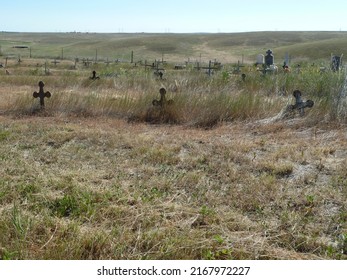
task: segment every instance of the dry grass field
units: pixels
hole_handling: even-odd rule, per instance
[[[344,83],[345,73],[319,72],[319,65],[302,67],[301,72],[283,73],[262,75],[252,64],[241,69],[247,76],[243,82],[239,74],[233,74],[233,65],[225,65],[223,69],[210,77],[192,67],[182,71],[173,70],[173,65],[167,64],[163,80],[155,76],[152,71],[126,63],[107,66],[103,63],[86,67],[79,63],[77,69],[72,69],[73,61],[65,61],[56,66],[50,65],[47,74],[44,69],[44,60],[38,58],[24,59],[20,65],[12,61],[7,68],[9,75],[1,68],[0,77],[0,259],[347,259],[347,168],[347,133],[345,108],[340,95]],[[295,102],[291,92],[300,88],[304,99],[314,99],[314,107],[306,110],[304,116],[283,114],[283,108]],[[44,81],[46,90],[51,91],[52,97],[45,100],[45,109],[41,110],[37,99],[32,96],[40,80]],[[160,87],[167,88],[167,99],[174,99],[174,104],[163,109],[153,107],[152,100],[159,98]],[[90,80],[91,72],[94,68],[100,76],[99,80]]]

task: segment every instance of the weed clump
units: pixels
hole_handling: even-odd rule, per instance
[[[180,123],[180,118],[178,113],[176,109],[173,105],[169,106],[165,106],[161,107],[159,106],[155,106],[148,108],[144,117],[144,121],[153,124],[158,124],[162,123],[169,124],[176,124]]]

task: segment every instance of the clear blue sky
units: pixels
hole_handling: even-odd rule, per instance
[[[347,0],[289,0],[285,1],[239,0],[122,0],[22,0],[1,0],[0,7],[1,14],[0,31],[45,32],[161,32],[181,33],[200,32],[237,32],[260,31],[295,31],[299,30],[320,31],[347,31]]]

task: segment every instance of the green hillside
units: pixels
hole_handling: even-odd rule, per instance
[[[160,58],[164,55],[166,60],[178,63],[191,59],[201,58],[205,60],[218,59],[225,63],[236,62],[243,57],[247,63],[254,61],[257,54],[264,53],[269,47],[273,50],[278,63],[287,52],[294,60],[329,60],[331,53],[339,54],[347,52],[347,32],[260,32],[204,34],[159,34],[139,33],[125,34],[127,33],[109,34],[79,33],[15,33],[1,32],[0,37],[1,56],[19,56],[24,57],[29,56],[29,49],[16,49],[12,46],[28,46],[31,50],[31,57],[50,58],[59,58],[63,55],[65,59],[84,58],[94,59],[97,54],[98,59],[115,59],[130,60],[131,51],[134,51],[134,60],[152,60]]]

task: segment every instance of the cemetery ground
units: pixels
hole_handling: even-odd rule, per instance
[[[342,94],[346,72],[320,72],[320,65],[305,61],[300,71],[282,72],[264,75],[252,65],[245,65],[241,71],[247,75],[244,81],[231,63],[210,76],[191,65],[183,70],[174,70],[174,65],[167,64],[163,79],[153,75],[153,69],[128,63],[83,65],[79,63],[75,70],[73,61],[64,61],[54,66],[49,59],[49,71],[45,59],[24,58],[22,63],[8,63],[9,76],[2,70],[0,79],[0,259],[346,259],[347,243],[346,209],[347,187],[347,135],[345,102]],[[288,115],[283,109],[294,102],[293,92],[300,88],[303,100],[312,99],[315,106],[306,109],[303,117],[296,111]],[[39,90],[39,81],[44,81],[44,90],[51,93],[43,109],[32,93]],[[160,98],[159,90],[163,86],[167,92],[167,99],[173,99],[173,104],[163,108],[152,105],[152,100]],[[101,79],[91,80],[93,69]]]

